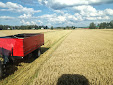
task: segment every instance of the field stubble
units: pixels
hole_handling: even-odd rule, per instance
[[[34,84],[32,85],[69,85],[69,82],[76,85],[82,85],[81,83],[85,83],[83,85],[89,85],[87,84],[94,85],[112,85],[113,83],[113,68],[112,70],[113,64],[113,32],[109,31],[105,30],[74,30],[63,42],[53,53],[48,61],[45,62],[45,64],[43,64],[39,71],[37,78],[35,78],[33,83],[30,85]],[[58,83],[60,79],[61,79],[60,83]],[[70,82],[71,81],[73,82]]]

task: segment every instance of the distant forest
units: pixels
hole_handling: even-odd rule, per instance
[[[91,24],[90,22],[89,28],[92,29],[113,29],[113,20],[109,22],[103,22],[97,25],[93,22]]]
[[[73,26],[59,27],[55,27],[51,26],[50,28],[47,26],[42,26],[32,25],[28,25],[16,26],[4,25],[0,25],[0,30],[26,30],[33,29],[31,30],[45,29],[52,29],[50,30],[57,29],[65,29],[63,30],[68,29],[74,29],[79,28],[92,29],[113,29],[113,20],[109,22],[105,22],[99,23],[97,26],[94,22],[90,23],[91,24],[87,27],[77,27]]]
[[[18,30],[22,30],[35,29],[48,29],[48,26],[42,26],[32,25],[28,25],[16,26],[4,25],[0,25],[0,30],[13,30],[17,29]]]

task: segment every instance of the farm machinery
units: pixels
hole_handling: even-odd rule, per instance
[[[12,35],[8,36],[0,37],[0,78],[1,78],[5,75],[7,71],[6,71],[7,69],[6,68],[9,62],[13,63],[15,60],[22,59],[26,56],[33,52],[33,51],[37,51],[37,56],[40,56],[41,52],[41,48],[40,48],[43,44],[44,46],[44,34],[36,33],[22,33],[24,34],[20,34]]]

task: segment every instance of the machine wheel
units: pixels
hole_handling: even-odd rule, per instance
[[[2,64],[2,77],[5,77],[6,75],[6,73],[7,69],[6,64]]]
[[[0,60],[0,79],[1,79],[3,75],[3,72],[2,69],[3,71],[2,66],[2,62]]]
[[[38,58],[41,54],[41,51],[42,50],[38,49]]]
[[[10,56],[9,58],[9,62],[7,63],[14,64],[14,58],[13,60]]]
[[[31,58],[33,54],[31,53],[29,53],[28,56],[29,60]]]
[[[1,60],[0,62],[0,78],[1,80],[4,76],[5,78],[6,72],[7,68],[6,70],[6,64],[2,64]]]
[[[33,52],[33,57],[38,58],[41,54],[41,49],[39,48],[34,51]]]

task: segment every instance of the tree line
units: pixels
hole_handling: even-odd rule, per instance
[[[32,30],[37,29],[35,30],[41,29],[52,29],[50,30],[57,29],[65,29],[63,30],[68,29],[72,29],[81,28],[85,28],[85,27],[77,27],[73,26],[59,27],[55,27],[51,26],[50,28],[48,26],[44,26],[30,25],[26,25],[16,26],[4,25],[0,25],[0,30],[15,30],[13,29],[22,30],[34,29]],[[97,26],[94,22],[90,23],[89,28],[92,29],[113,29],[113,20],[109,22],[105,22],[99,23]],[[89,27],[86,27],[86,29],[87,28]]]
[[[15,30],[13,29],[21,30],[22,28],[22,30],[35,29],[49,29],[48,26],[43,26],[31,25],[26,25],[16,26],[4,25],[0,25],[0,30]]]
[[[103,22],[97,25],[93,22],[91,24],[90,22],[89,28],[92,29],[113,29],[113,20],[109,22]]]
[[[32,25],[28,25],[16,26],[4,25],[0,25],[0,30],[16,30],[14,29],[19,30],[23,30],[36,29],[36,30],[41,29],[52,29],[50,30],[57,29],[65,29],[63,30],[68,29],[73,29],[78,28],[73,26],[59,27],[55,27],[51,26],[50,28],[47,26],[42,26]]]

